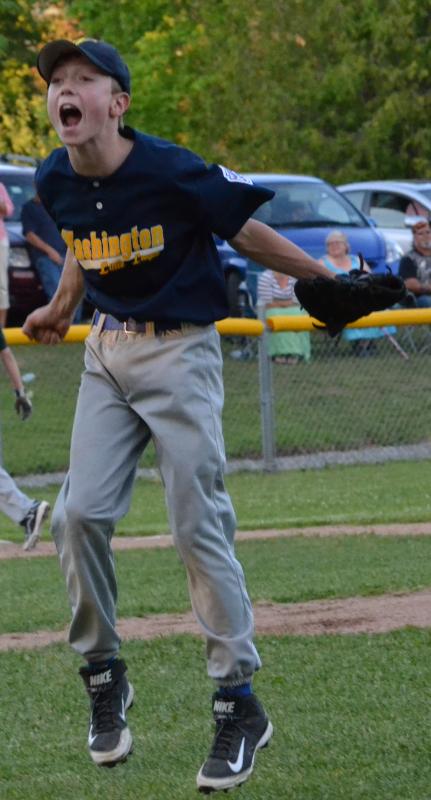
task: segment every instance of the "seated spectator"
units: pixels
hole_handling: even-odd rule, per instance
[[[265,306],[265,316],[290,315],[297,315],[302,313],[294,291],[295,280],[289,276],[266,269],[259,277],[258,284],[258,301]],[[286,332],[271,333],[269,337],[269,354],[275,363],[292,365],[296,364],[301,360],[309,362],[311,350],[310,343],[310,336],[308,332]]]
[[[297,201],[299,202],[292,202],[290,205],[290,212],[289,221],[298,223],[312,220],[312,214],[310,209],[307,203]]]
[[[350,247],[348,239],[346,235],[340,231],[334,230],[329,233],[326,239],[326,254],[319,259],[320,263],[324,264],[330,270],[338,274],[346,274],[352,270],[360,268],[360,261],[358,256],[350,254]],[[375,350],[375,345],[372,341],[387,334],[393,334],[397,331],[394,327],[382,329],[377,327],[369,328],[345,329],[342,334],[342,338],[352,342],[354,353],[359,356],[364,356],[371,355]],[[371,268],[364,262],[364,269],[369,272]]]
[[[54,222],[42,204],[36,193],[35,196],[25,203],[22,208],[21,215],[24,236],[30,247],[32,259],[48,301],[52,298],[56,291],[59,283],[67,248]],[[81,310],[78,309],[74,319],[75,324],[81,320]]]
[[[39,538],[42,525],[48,515],[50,508],[48,501],[38,501],[29,497],[20,490],[13,479],[3,467],[0,461],[0,511],[24,529],[24,551],[34,548]],[[13,353],[7,345],[2,329],[0,327],[0,359],[9,379],[15,394],[15,409],[22,420],[26,420],[32,412],[32,404],[25,392],[19,368]]]
[[[404,280],[407,288],[414,296],[417,307],[426,308],[431,307],[431,229],[428,221],[424,220],[417,223],[413,228],[413,248],[401,258],[399,266],[399,274]]]

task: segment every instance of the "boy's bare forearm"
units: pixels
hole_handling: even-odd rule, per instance
[[[73,316],[84,294],[84,282],[80,267],[72,254],[68,250],[59,285],[55,294],[48,304],[33,311],[26,319],[23,326],[23,333],[31,339],[45,344],[58,344],[65,336],[72,322]]]
[[[54,313],[61,317],[72,316],[83,297],[85,290],[82,272],[76,260],[68,250],[57,290],[52,299],[50,305]]]
[[[243,255],[264,266],[278,272],[290,275],[296,278],[313,278],[318,276],[330,278],[335,277],[328,269],[291,242],[278,234],[268,226],[255,220],[250,219],[230,242],[231,246]]]

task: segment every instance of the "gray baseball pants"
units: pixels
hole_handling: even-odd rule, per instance
[[[223,481],[225,459],[221,420],[223,400],[222,365],[219,336],[214,326],[200,328],[188,326],[181,332],[155,336],[93,329],[86,342],[85,367],[79,393],[71,443],[70,469],[52,514],[53,532],[73,611],[69,639],[73,648],[91,662],[104,661],[118,654],[120,639],[115,629],[117,591],[111,540],[115,525],[129,508],[137,463],[146,445],[152,437],[165,492],[171,531],[178,552],[186,569],[192,607],[207,642],[208,674],[220,685],[237,685],[249,680],[261,663],[253,642],[253,615],[241,567],[234,554],[235,515]]]
[[[0,464],[0,511],[7,515],[13,522],[20,523],[28,513],[33,503],[33,501],[19,489],[15,482],[5,469]]]

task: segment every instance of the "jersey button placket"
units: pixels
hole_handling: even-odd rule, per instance
[[[100,212],[101,211],[103,210],[103,202],[100,200],[95,200],[95,204],[96,210]],[[98,180],[94,180],[92,181],[91,182],[91,188],[96,190],[100,188],[100,181]]]

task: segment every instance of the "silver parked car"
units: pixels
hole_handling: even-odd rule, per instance
[[[411,226],[418,217],[431,217],[431,181],[419,180],[400,180],[394,181],[383,180],[379,181],[367,181],[344,184],[337,187],[362,213],[371,218],[387,239],[397,242],[404,254],[410,249],[412,242]]]

